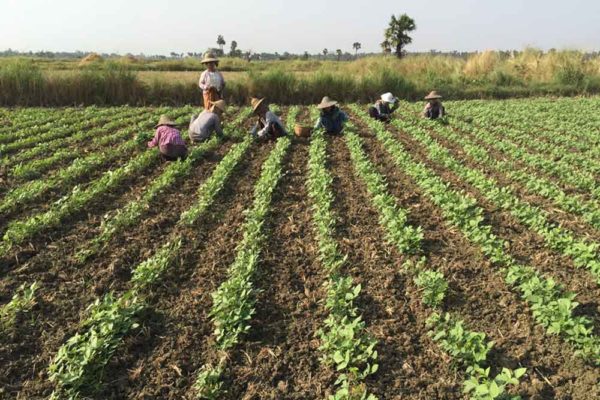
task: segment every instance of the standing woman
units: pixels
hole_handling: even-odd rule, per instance
[[[205,111],[211,109],[211,103],[223,99],[223,91],[225,87],[225,81],[223,75],[217,69],[219,61],[212,53],[206,53],[201,63],[205,65],[207,69],[200,75],[199,86],[202,91]]]
[[[147,144],[148,148],[158,147],[163,161],[174,161],[178,159],[184,159],[187,154],[187,147],[178,129],[176,129],[175,124],[168,116],[162,115],[157,125],[155,126],[156,130],[154,138],[149,142]]]

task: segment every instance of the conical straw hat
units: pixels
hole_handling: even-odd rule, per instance
[[[256,111],[264,101],[266,99],[264,98],[260,98],[262,99],[256,98],[251,98],[251,105],[253,112],[257,112]]]
[[[201,61],[203,64],[212,62],[216,63],[220,62],[219,61],[213,53],[209,52],[206,52],[208,53],[205,53],[202,60]]]
[[[217,108],[223,112],[225,112],[227,107],[226,102],[223,100],[217,100],[219,101],[211,102],[211,109],[216,108]]]
[[[168,126],[174,126],[177,124],[171,120],[167,115],[161,115],[161,116],[158,123],[155,126],[155,128],[159,128],[157,127],[165,125]]]
[[[321,109],[328,108],[334,106],[338,104],[338,102],[331,99],[327,96],[326,95],[318,106],[317,104],[317,108]]]
[[[443,97],[436,92],[437,91],[431,91],[425,98],[425,100],[440,99]]]

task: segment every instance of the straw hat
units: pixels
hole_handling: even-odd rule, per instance
[[[226,102],[223,100],[217,100],[219,101],[211,102],[211,110],[213,110],[215,108],[219,109],[220,111],[225,112],[227,107]]]
[[[338,102],[331,99],[327,96],[326,96],[322,99],[321,103],[317,105],[318,110],[319,109],[323,109],[328,108],[334,106],[338,104]]]
[[[161,116],[158,123],[155,126],[155,128],[157,128],[164,125],[169,126],[175,126],[176,124],[166,115],[161,115]]]
[[[211,62],[218,63],[219,61],[213,53],[209,52],[208,52],[206,53],[205,53],[202,60],[201,61],[202,64],[210,63]]]
[[[251,98],[251,106],[254,114],[260,106],[264,102],[265,98],[260,98],[262,99],[256,98]]]
[[[440,99],[443,97],[440,95],[435,91],[431,91],[424,99],[427,100]]]
[[[382,95],[381,96],[381,100],[387,103],[395,104],[398,99],[395,97],[394,97],[392,93],[389,92]]]

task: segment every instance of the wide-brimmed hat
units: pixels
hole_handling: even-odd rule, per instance
[[[202,64],[210,63],[211,62],[218,63],[219,61],[213,53],[209,52],[208,52],[206,53],[205,53],[202,60],[201,61]]]
[[[398,99],[391,93],[389,92],[382,95],[381,96],[381,100],[388,103],[395,104]]]
[[[441,99],[442,97],[441,95],[436,92],[438,91],[431,91],[424,99],[426,100]]]
[[[175,122],[170,119],[167,115],[161,115],[161,116],[158,123],[155,126],[155,128],[159,128],[157,127],[165,125],[168,126],[175,126],[176,124]]]
[[[251,98],[251,105],[253,113],[255,113],[257,110],[265,100],[265,98]]]
[[[225,112],[227,107],[227,105],[225,101],[223,100],[219,100],[217,101],[209,103],[211,104],[211,110],[214,108],[218,108],[220,111]]]
[[[331,99],[327,96],[326,96],[322,99],[321,103],[317,105],[317,108],[322,109],[332,107],[338,104],[338,102]]]

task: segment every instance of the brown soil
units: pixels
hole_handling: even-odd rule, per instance
[[[407,277],[402,274],[402,265],[406,258],[385,242],[384,233],[378,223],[378,215],[372,207],[365,187],[354,174],[349,152],[342,137],[332,137],[329,141],[329,153],[334,177],[334,190],[336,197],[335,212],[341,217],[338,229],[341,251],[348,256],[348,271],[363,288],[359,305],[369,330],[379,342],[377,346],[379,357],[379,370],[367,383],[368,389],[381,398],[440,399],[461,399],[462,377],[451,368],[427,335],[424,319],[418,315],[419,310],[412,309],[407,288],[410,284]]]
[[[257,312],[253,319],[252,329],[239,349],[235,350],[226,382],[228,399],[293,399],[324,398],[332,382],[331,372],[323,368],[319,360],[319,342],[315,335],[324,318],[320,302],[324,297],[322,286],[326,279],[326,274],[318,260],[318,249],[312,233],[311,205],[306,190],[307,167],[309,142],[304,139],[295,139],[285,165],[285,173],[274,195],[272,206],[273,211],[265,226],[268,244],[263,252],[255,285],[261,291],[257,300]]]
[[[544,330],[537,326],[530,316],[529,310],[516,294],[507,288],[501,276],[476,248],[471,245],[456,229],[445,224],[439,209],[429,202],[409,178],[401,174],[387,155],[363,126],[362,131],[375,162],[388,178],[391,191],[401,199],[406,197],[415,223],[425,229],[424,251],[431,268],[437,269],[444,273],[450,284],[450,293],[445,305],[447,310],[458,315],[466,321],[470,329],[483,332],[497,344],[491,357],[492,365],[497,367],[504,366],[515,368],[521,366],[528,368],[528,376],[520,386],[520,393],[528,394],[533,398],[585,399],[584,394],[592,393],[598,388],[592,383],[599,378],[598,371],[573,356],[573,351],[557,338],[544,336]],[[400,133],[399,138],[415,158],[429,164],[422,150],[409,140],[406,134]],[[436,172],[446,180],[450,177],[437,168]],[[416,195],[419,203],[411,205]],[[414,287],[415,294],[412,298],[419,298]],[[494,221],[494,226],[498,226],[499,221]]]

